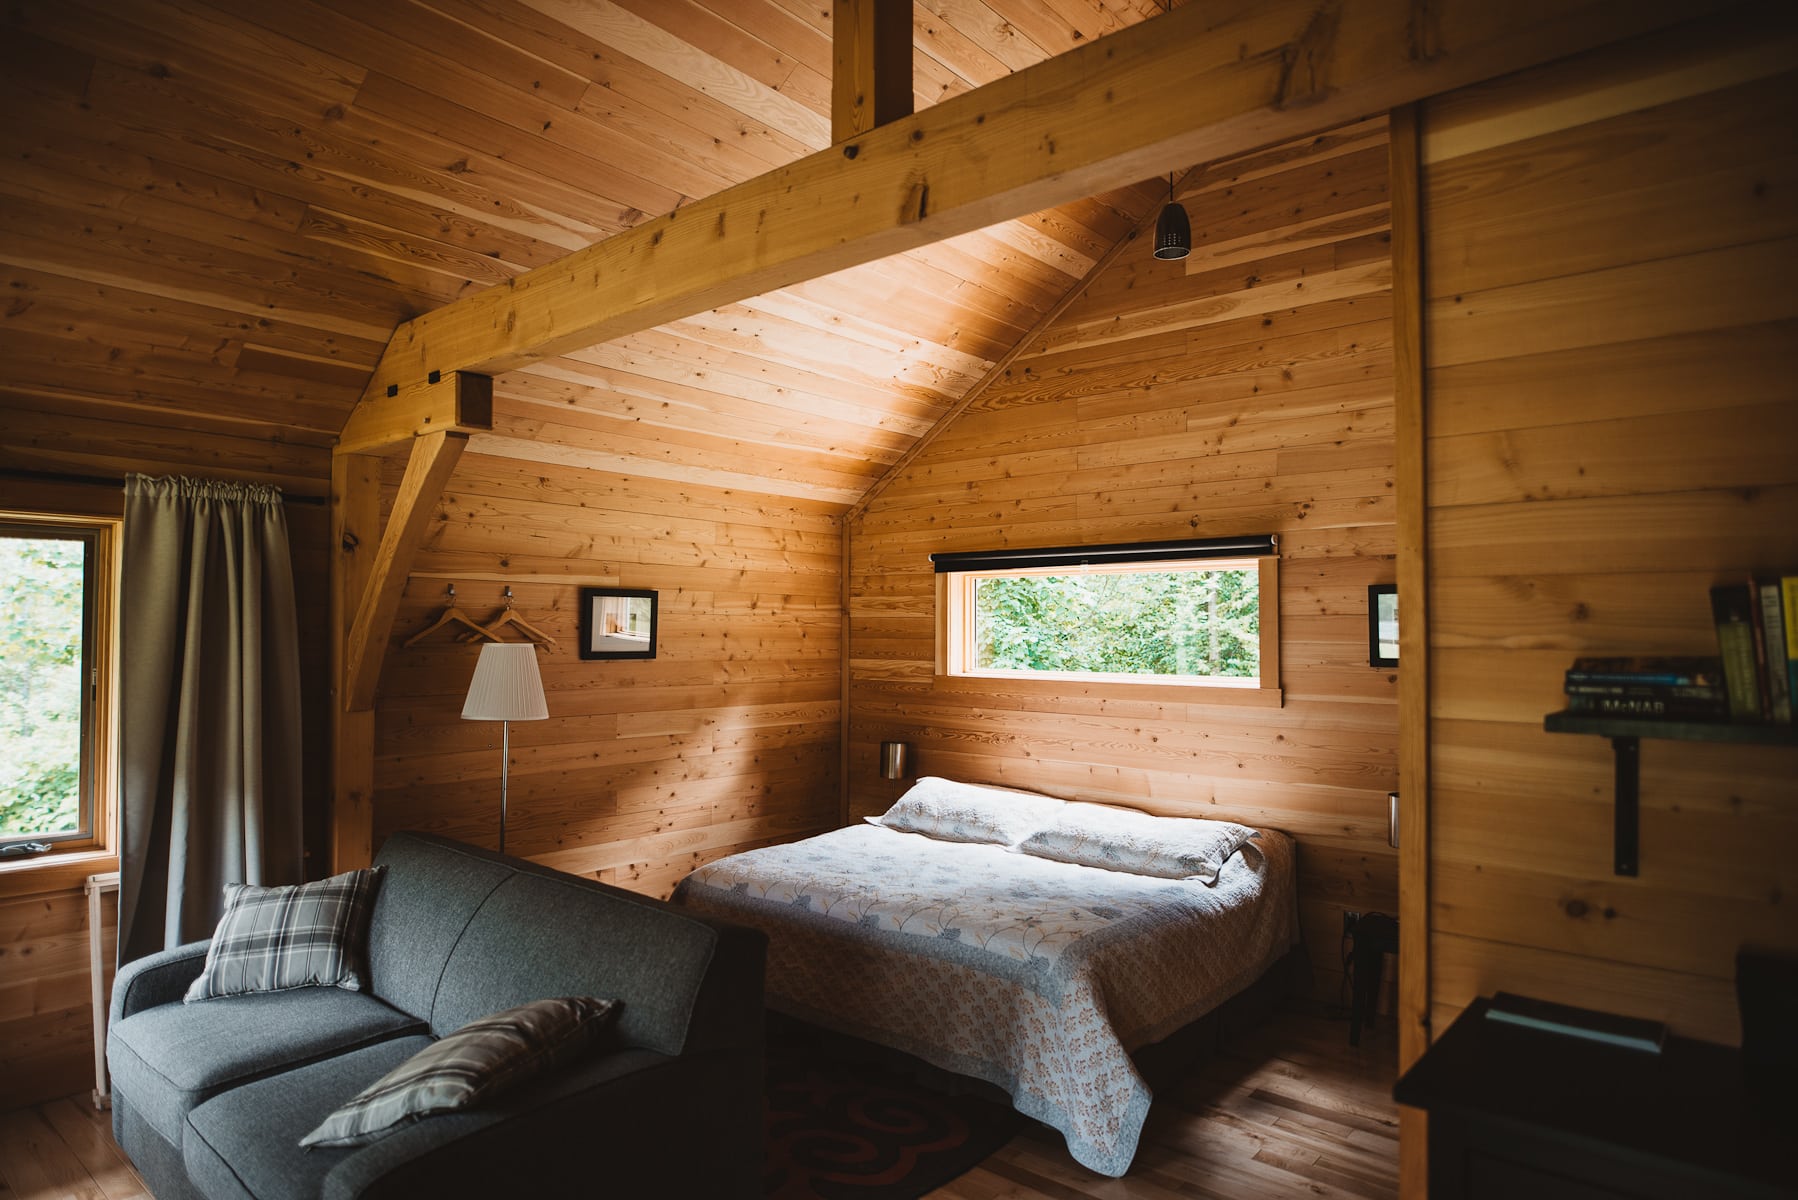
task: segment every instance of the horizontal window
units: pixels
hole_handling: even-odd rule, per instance
[[[953,676],[1258,689],[1278,688],[1277,615],[1277,565],[1271,537],[1253,544],[1270,552],[1255,556],[1175,557],[1183,546],[1191,556],[1193,543],[1155,543],[1110,549],[1134,551],[1142,561],[1121,561],[1123,553],[1083,563],[1074,560],[1080,549],[932,556],[943,576],[942,671]],[[998,555],[1012,555],[1029,565],[1004,566]],[[1218,543],[1198,543],[1198,553],[1215,553]]]

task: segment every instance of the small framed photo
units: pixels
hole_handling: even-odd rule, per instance
[[[652,659],[656,657],[657,633],[657,592],[652,590],[586,587],[580,589],[579,630],[579,657],[585,660]]]
[[[1399,666],[1398,601],[1396,584],[1376,584],[1368,586],[1368,621],[1370,666],[1378,668]]]

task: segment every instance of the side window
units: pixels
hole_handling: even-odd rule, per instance
[[[1242,540],[935,555],[943,610],[940,669],[949,676],[1167,685],[1269,691],[1278,689],[1278,557],[1272,536],[1244,546]],[[1267,552],[1244,555],[1243,548]]]
[[[103,677],[109,666],[112,527],[104,523],[63,521],[29,514],[0,514],[0,844],[37,842],[82,849],[103,841],[108,814],[105,804],[108,680]]]

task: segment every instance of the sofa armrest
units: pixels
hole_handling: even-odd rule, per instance
[[[120,967],[115,977],[109,1019],[109,1029],[124,1018],[149,1008],[180,1001],[188,988],[202,973],[210,939],[190,943],[135,960]]]
[[[768,937],[762,930],[688,913],[690,917],[712,926],[718,934],[710,964],[695,990],[683,1047],[684,1054],[749,1050],[759,1055],[765,1039],[765,977]]]
[[[507,1195],[612,1195],[680,1197],[760,1197],[763,1166],[763,1070],[760,1049],[750,1052],[672,1057],[634,1048],[609,1054],[538,1085],[530,1085],[478,1111],[427,1118],[353,1152],[326,1174],[323,1200],[400,1200],[423,1195],[439,1200]],[[667,1149],[677,1131],[680,1144],[705,1148],[704,1154],[674,1155]]]

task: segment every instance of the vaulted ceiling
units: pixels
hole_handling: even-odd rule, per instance
[[[212,462],[218,475],[271,479],[298,493],[326,491],[330,449],[396,324],[829,145],[830,0],[15,0],[0,15],[0,90],[8,115],[0,127],[0,356],[0,465],[101,474],[166,462]],[[471,441],[470,451],[850,505],[1159,202],[1156,187],[1139,185],[939,243],[505,374],[496,379],[494,430]],[[915,103],[921,108],[1159,13],[1161,0],[927,0],[914,6]]]

